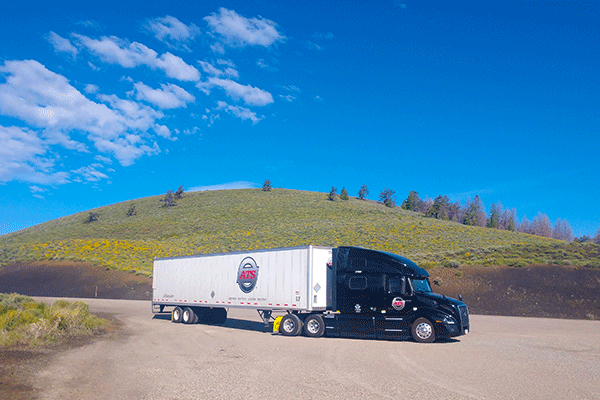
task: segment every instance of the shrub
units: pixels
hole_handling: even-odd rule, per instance
[[[267,179],[268,180],[265,180],[262,187],[262,191],[271,191],[272,189],[271,181]]]
[[[444,285],[443,284],[443,280],[439,277],[436,277],[433,281],[435,285],[440,286]]]
[[[99,220],[99,214],[95,212],[89,212],[88,217],[86,220],[86,223],[89,223],[94,222]]]
[[[181,199],[183,197],[184,191],[184,187],[182,184],[174,194],[175,199]]]
[[[128,218],[129,217],[137,214],[135,205],[133,204],[131,204],[126,214]]]
[[[168,190],[167,192],[161,200],[162,206],[165,207],[169,207],[176,206],[176,200],[174,192],[172,190]]]
[[[447,260],[444,262],[444,266],[447,268],[457,268],[461,265],[460,264],[458,261],[454,260]]]

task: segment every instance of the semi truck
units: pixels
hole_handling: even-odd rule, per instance
[[[199,322],[219,324],[226,323],[228,308],[256,309],[266,326],[273,322],[274,330],[286,336],[295,336],[303,333],[309,337],[331,336],[390,339],[411,337],[418,342],[432,342],[438,338],[459,336],[469,332],[469,311],[461,296],[456,299],[433,293],[429,280],[429,273],[407,258],[391,253],[350,246],[330,247],[305,246],[298,247],[155,259],[153,267],[153,293],[152,308],[154,313],[170,312],[172,322],[189,324]]]

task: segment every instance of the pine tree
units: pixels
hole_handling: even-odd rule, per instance
[[[333,186],[330,192],[329,191],[328,199],[331,201],[335,201],[335,200],[337,196],[337,189],[334,187]]]
[[[161,198],[162,206],[165,207],[169,207],[176,206],[176,202],[175,195],[173,191],[174,190],[168,190],[162,200]]]
[[[385,206],[390,207],[394,207],[396,204],[395,192],[391,189],[384,188],[384,189],[380,194],[380,200]]]
[[[401,207],[406,210],[418,212],[421,212],[423,207],[423,200],[420,199],[419,196],[418,192],[414,191],[409,191],[409,194],[407,198],[402,202]]]
[[[500,220],[502,212],[502,206],[500,202],[496,202],[498,203],[492,203],[491,207],[490,208],[490,215],[487,221],[487,227],[490,228],[500,229]]]
[[[479,196],[477,194],[471,203],[467,202],[468,205],[463,222],[463,224],[473,226],[485,226],[486,219],[485,214],[483,210],[483,204]]]
[[[427,215],[428,215],[437,219],[448,220],[449,218],[448,213],[450,198],[447,196],[438,195],[434,200],[432,206]]]
[[[346,187],[343,187],[340,194],[340,199],[344,201],[347,201],[349,199],[348,192],[345,188]]]
[[[360,189],[358,193],[358,198],[361,200],[365,200],[366,197],[369,193],[368,186],[363,184]]]
[[[175,199],[177,200],[182,198],[184,193],[184,187],[182,184],[174,194]]]

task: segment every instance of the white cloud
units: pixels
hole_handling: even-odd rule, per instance
[[[65,52],[71,54],[74,58],[79,52],[77,48],[71,44],[71,42],[67,39],[62,37],[55,33],[56,32],[51,31],[46,37],[48,41],[54,48],[55,52]]]
[[[268,92],[250,85],[242,85],[234,81],[227,79],[223,79],[215,77],[210,77],[208,80],[208,87],[214,87],[212,86],[220,87],[224,90],[228,96],[236,100],[242,99],[246,104],[256,106],[263,106],[274,102],[272,95]],[[208,90],[207,85],[204,83],[198,86],[202,90]]]
[[[187,107],[187,103],[195,102],[195,97],[177,85],[171,84],[161,84],[161,89],[153,89],[138,81],[134,86],[136,93],[136,99],[146,101],[162,109],[169,109],[183,107]]]
[[[223,110],[243,120],[251,120],[253,124],[258,123],[263,117],[257,117],[256,113],[253,112],[247,108],[242,107],[238,106],[233,106],[221,101],[217,101],[217,110]]]
[[[170,47],[181,50],[190,51],[186,44],[193,40],[201,33],[199,28],[193,24],[187,25],[181,22],[176,18],[171,16],[167,16],[163,18],[156,18],[148,21],[146,28],[149,31],[159,40],[165,43]]]
[[[37,132],[26,128],[12,126],[6,127],[0,125],[0,182],[6,182],[14,180],[44,185],[61,184],[68,182],[68,174],[64,172],[54,172],[53,167],[56,161],[46,155],[49,146],[39,137]]]
[[[239,74],[237,70],[232,66],[229,65],[233,63],[224,64],[228,66],[223,70],[216,67],[212,64],[208,62],[204,61],[197,61],[203,70],[207,74],[219,77],[224,76],[234,78],[238,78]],[[218,61],[223,61],[222,59]]]
[[[203,186],[198,186],[187,189],[188,192],[204,191],[220,190],[243,189],[256,188],[261,187],[257,184],[252,182],[242,181],[235,181],[237,182],[232,182],[220,184]]]
[[[85,86],[85,92],[89,94],[93,94],[98,92],[99,88],[97,85],[89,84]]]
[[[130,43],[113,36],[109,37],[103,37],[99,40],[93,39],[82,35],[74,34],[73,36],[77,38],[83,46],[87,48],[91,53],[96,55],[104,62],[113,64],[117,64],[125,68],[132,68],[144,65],[154,69],[162,69],[168,77],[184,81],[196,81],[200,79],[200,73],[196,68],[186,63],[183,59],[168,52],[158,57],[155,51],[140,43],[136,42]]]
[[[291,92],[295,92],[300,93],[301,91],[302,90],[298,87],[294,85],[289,85],[287,86],[283,86],[282,88],[286,90]]]
[[[97,155],[93,158],[96,160],[104,163],[107,164],[111,165],[112,164],[112,160],[109,158],[101,155]]]
[[[82,167],[76,170],[71,171],[74,175],[82,177],[85,181],[92,182],[96,182],[102,179],[106,179],[110,178],[104,173],[97,170],[103,167],[101,164],[95,163],[93,165],[87,166]],[[80,180],[77,176],[74,180]]]
[[[169,128],[166,126],[157,124],[154,126],[154,130],[158,135],[163,137],[167,139],[172,139],[171,136],[171,132]],[[177,138],[173,139],[176,140],[176,139]]]
[[[165,71],[166,75],[172,78],[182,81],[198,81],[200,78],[200,73],[196,68],[184,62],[184,60],[179,57],[167,52],[159,57],[156,61],[156,66]]]
[[[270,20],[261,17],[255,18],[246,18],[231,10],[220,8],[218,13],[213,13],[203,19],[207,22],[212,33],[218,35],[224,44],[235,47],[241,47],[249,45],[256,45],[266,47],[273,45],[274,43],[283,41],[287,38],[278,32],[276,23]],[[221,48],[216,50],[222,50],[222,46]]]
[[[43,133],[46,137],[46,145],[52,144],[79,151],[85,151],[87,147],[79,141],[72,138],[69,134],[85,135],[99,151],[113,154],[122,165],[129,165],[143,155],[155,154],[160,151],[156,143],[148,147],[137,133],[145,133],[154,127],[156,120],[164,116],[161,112],[133,101],[121,99],[114,95],[96,95],[100,100],[109,104],[96,103],[88,99],[67,82],[66,78],[47,69],[36,60],[7,61],[0,68],[0,73],[7,76],[6,83],[0,85],[0,114],[17,118],[33,126],[44,129]]]
[[[289,102],[292,102],[296,100],[296,97],[290,94],[286,95],[279,95],[279,97]]]
[[[196,127],[194,127],[190,129],[186,129],[182,132],[187,135],[195,134],[201,131],[200,128],[195,126]]]

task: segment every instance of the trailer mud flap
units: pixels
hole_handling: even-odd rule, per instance
[[[273,326],[273,331],[274,333],[278,333],[279,331],[280,323],[283,317],[284,316],[278,316],[275,320]]]

